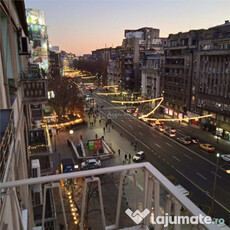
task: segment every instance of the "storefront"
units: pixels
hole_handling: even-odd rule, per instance
[[[230,132],[226,131],[224,131],[224,139],[230,141]]]

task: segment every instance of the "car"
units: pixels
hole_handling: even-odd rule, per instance
[[[171,129],[167,129],[164,131],[164,135],[165,134],[170,137],[175,137],[176,135],[176,131],[172,131]]]
[[[85,170],[98,168],[101,167],[101,161],[96,159],[90,159],[86,161],[81,163],[81,169]]]
[[[174,127],[170,127],[169,129],[174,132],[176,132],[176,129]]]
[[[185,196],[189,196],[189,191],[184,188],[184,187],[179,184],[177,185],[175,185],[175,186],[178,191],[179,192]]]
[[[178,142],[179,142],[185,145],[190,144],[191,144],[191,141],[189,137],[179,137],[177,138]]]
[[[162,125],[157,125],[156,124],[155,129],[161,132],[164,132],[165,131],[165,127]]]
[[[229,162],[230,162],[230,154],[224,154],[220,156],[224,161]]]
[[[154,125],[155,127],[155,121],[153,121],[149,120],[148,123],[148,125],[153,127]]]
[[[130,109],[126,109],[125,112],[130,113],[132,113],[132,110]]]
[[[192,143],[198,143],[199,142],[198,138],[197,138],[193,136],[189,136],[188,138],[190,139]]]
[[[215,147],[210,144],[200,144],[200,148],[208,152],[214,152],[215,151]]]
[[[146,156],[144,152],[145,151],[139,151],[139,153],[138,151],[134,157],[133,155],[133,160],[134,162],[138,162],[146,158],[144,157]]]

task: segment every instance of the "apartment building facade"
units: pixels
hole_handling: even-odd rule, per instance
[[[115,48],[110,49],[112,50],[111,51],[110,59],[107,66],[107,79],[108,85],[121,85],[121,61],[120,57],[121,53],[121,47],[119,46]]]
[[[154,40],[159,38],[159,29],[150,28],[146,27],[135,30],[125,30],[125,37],[122,43],[121,57],[122,81],[122,87],[127,90],[134,92],[135,91],[140,94],[141,90],[141,71],[140,73],[141,64],[140,59],[145,56],[145,51],[149,49],[153,48]]]
[[[1,144],[0,147],[0,176],[1,183],[4,182],[28,178],[28,163],[29,157],[27,149],[27,118],[24,112],[23,101],[23,88],[20,79],[23,72],[27,67],[28,45],[22,42],[27,40],[28,32],[25,14],[25,7],[23,1],[1,1],[0,6],[1,24],[0,37],[0,44],[1,48],[0,57],[0,115],[0,130],[1,128],[0,139]],[[23,186],[15,190],[5,190],[1,192],[0,201],[0,229],[22,229],[22,226],[27,227],[31,229],[33,224],[31,200],[31,194],[28,188]],[[6,195],[10,193],[10,196]]]
[[[206,130],[227,140],[230,140],[230,22],[225,20],[225,23],[221,25],[213,27],[203,31],[200,37],[198,45],[198,49],[195,53],[194,60],[193,78],[192,87],[192,99],[191,103],[192,109],[196,114],[202,115],[213,114],[213,118],[203,119],[200,125]]]
[[[199,34],[202,32],[198,30],[197,31],[193,30],[185,33],[170,34],[167,40],[167,45],[164,50],[164,55],[161,59],[161,92],[164,98],[165,113],[173,117],[178,118],[183,118],[187,115],[187,111],[191,111],[191,88],[193,68],[194,52],[197,48],[198,44]]]
[[[167,39],[161,38],[159,39],[154,39],[153,45],[152,49],[146,50],[144,54],[145,55],[141,57],[141,93],[142,97],[147,98],[156,98],[160,96],[161,95],[160,86],[160,61],[161,57],[163,54],[163,48],[166,44],[167,43]]]

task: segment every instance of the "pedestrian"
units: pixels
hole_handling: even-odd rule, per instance
[[[80,139],[82,140],[82,135],[80,135]]]
[[[103,129],[103,130],[105,134],[105,126]]]
[[[101,126],[101,120],[100,118],[99,123]]]
[[[120,157],[120,149],[118,149],[118,153]]]
[[[98,136],[96,133],[95,136],[96,140]]]
[[[127,159],[127,155],[125,153],[125,162]]]
[[[131,159],[131,154],[129,152],[129,159]]]

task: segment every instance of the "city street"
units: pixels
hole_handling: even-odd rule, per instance
[[[108,114],[114,114],[114,118],[112,118],[114,128],[119,132],[122,133],[122,137],[131,140],[132,142],[137,141],[138,150],[144,150],[147,154],[147,160],[151,163],[165,175],[172,175],[176,177],[179,184],[183,185],[188,190],[191,192],[191,199],[205,211],[210,207],[213,191],[215,168],[216,170],[216,159],[214,153],[207,153],[199,148],[197,144],[186,146],[179,143],[174,139],[168,137],[142,122],[117,108],[105,99],[96,95],[95,96],[99,109],[103,104],[103,113]],[[230,206],[230,202],[228,190],[230,186],[229,176],[223,168],[219,168],[217,176],[217,185],[213,215],[216,217],[223,217],[229,221],[230,216],[229,212]],[[185,135],[184,131],[181,131],[178,136]],[[200,139],[201,143],[205,143],[205,141]],[[224,163],[220,160],[220,165]],[[134,149],[133,154],[136,153]]]

